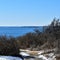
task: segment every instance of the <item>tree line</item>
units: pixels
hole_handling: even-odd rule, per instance
[[[59,19],[56,19],[54,18],[50,25],[46,26],[43,26],[43,31],[42,33],[39,29],[35,29],[35,32],[30,32],[22,36],[16,37],[10,37],[4,36],[0,36],[0,55],[18,55],[19,51],[19,49],[26,49],[35,50],[48,49],[56,48],[56,47],[60,48],[60,44],[59,46],[60,42],[59,44],[60,40],[60,23]]]

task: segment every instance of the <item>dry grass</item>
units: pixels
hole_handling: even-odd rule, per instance
[[[32,58],[28,59],[23,59],[26,60],[43,60],[39,58],[30,59]]]

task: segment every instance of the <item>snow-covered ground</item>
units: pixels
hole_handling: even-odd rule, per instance
[[[38,56],[37,58],[33,58],[25,59],[23,60],[56,60],[54,56],[52,57],[50,57],[48,58],[42,55]],[[18,57],[6,56],[0,56],[0,60],[22,60],[22,59]]]
[[[31,56],[29,54],[24,52],[20,52],[19,54],[23,56]]]
[[[44,55],[40,54],[36,55],[38,56],[33,56],[36,58],[27,58],[29,59],[25,58],[24,60],[56,60],[54,53],[50,53],[46,55],[42,54]],[[23,60],[19,57],[7,56],[0,56],[0,60]],[[20,52],[19,54],[26,57],[30,56],[31,55],[25,52]]]
[[[0,60],[22,60],[22,59],[18,57],[6,56],[0,56]]]

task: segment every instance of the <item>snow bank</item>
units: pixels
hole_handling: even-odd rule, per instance
[[[0,60],[22,60],[22,59],[18,57],[6,56],[0,56]]]

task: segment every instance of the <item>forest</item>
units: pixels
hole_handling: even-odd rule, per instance
[[[52,23],[47,26],[41,26],[43,27],[43,31],[42,33],[39,29],[35,29],[34,32],[30,32],[22,36],[16,37],[11,37],[13,36],[9,37],[5,36],[0,36],[0,55],[18,55],[19,51],[19,49],[23,49],[36,50],[38,51],[44,49],[52,49],[57,47],[60,48],[60,23],[59,19],[54,18],[52,22],[50,22]]]

